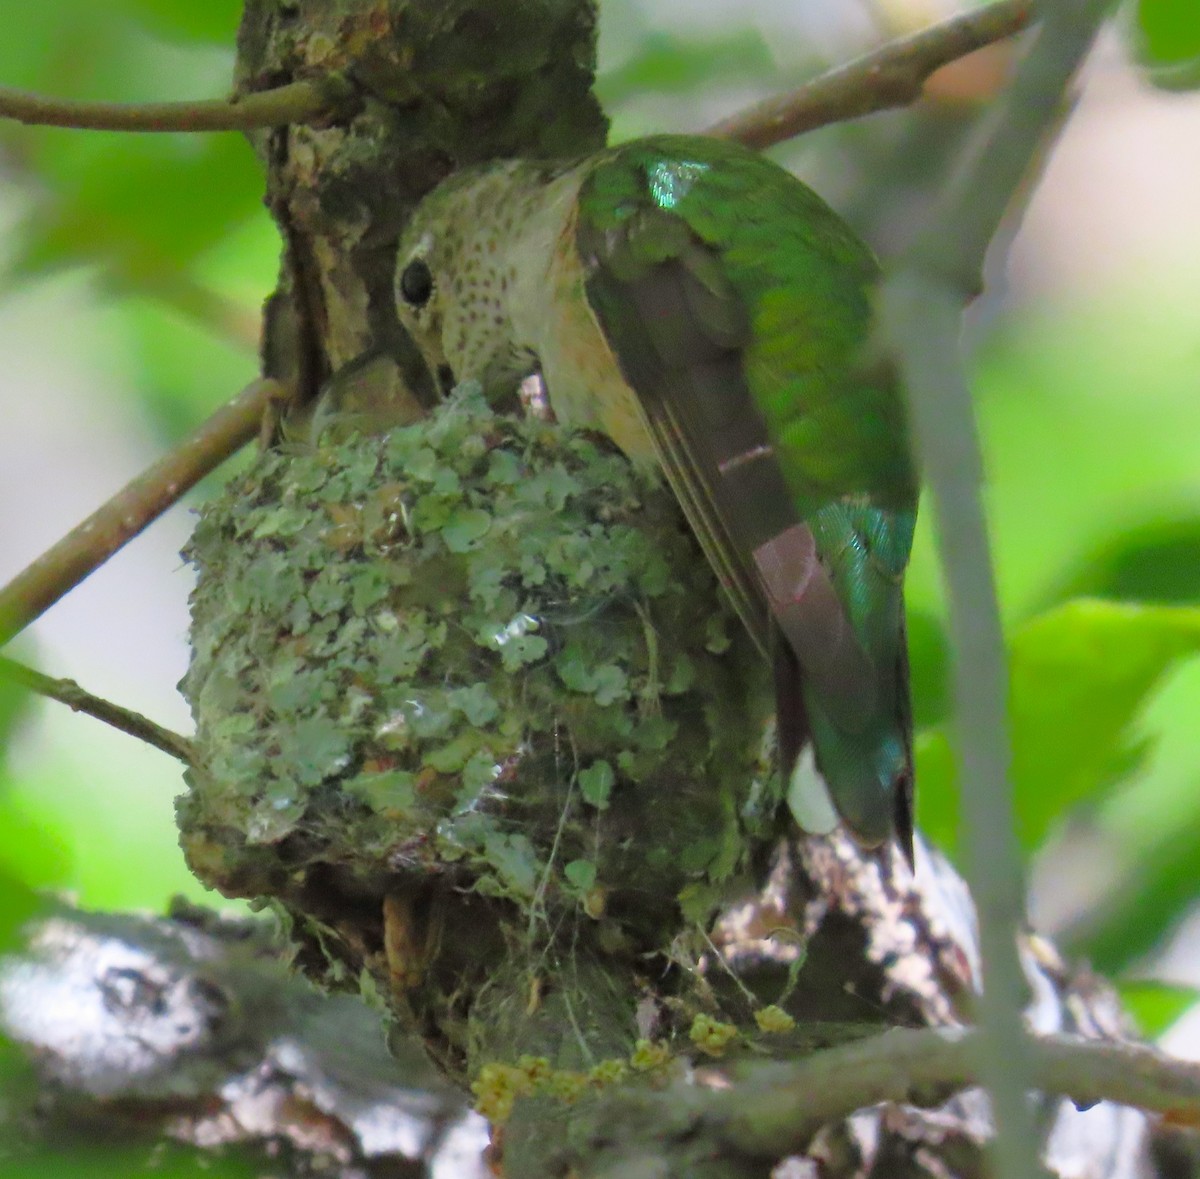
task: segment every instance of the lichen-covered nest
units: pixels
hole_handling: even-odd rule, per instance
[[[669,493],[640,479],[622,457],[589,437],[545,422],[495,415],[478,394],[465,389],[419,425],[297,453],[265,453],[204,509],[186,553],[200,574],[192,600],[192,664],[181,686],[194,711],[200,757],[178,806],[183,845],[194,872],[227,895],[281,897],[295,909],[318,876],[358,902],[386,896],[407,878],[447,881],[457,893],[507,898],[527,914],[566,905],[596,917],[691,902],[698,916],[747,858],[748,833],[767,834],[775,819],[777,788],[761,750],[771,705],[766,669],[731,616]]]

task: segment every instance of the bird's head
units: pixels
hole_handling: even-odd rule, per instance
[[[478,380],[493,399],[506,397],[536,368],[536,357],[518,341],[511,312],[521,264],[515,244],[521,237],[521,223],[527,211],[519,164],[509,163],[459,173],[442,183],[418,207],[399,242],[395,283],[397,318],[415,341],[443,393],[462,380]]]

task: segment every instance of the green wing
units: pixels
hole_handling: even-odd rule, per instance
[[[868,252],[816,196],[778,167],[729,144],[663,136],[617,149],[592,171],[581,189],[577,236],[590,303],[643,410],[662,465],[699,541],[753,637],[775,659],[781,753],[789,771],[805,738],[812,737],[817,763],[839,810],[864,842],[879,843],[896,828],[907,842],[911,828],[910,746],[901,580],[908,553],[916,498],[899,399],[887,382],[863,380],[854,370],[869,320],[868,292],[876,271]]]

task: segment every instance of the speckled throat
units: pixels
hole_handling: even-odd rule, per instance
[[[491,396],[504,397],[523,377],[540,370],[558,421],[606,433],[636,464],[653,465],[656,456],[638,399],[621,377],[620,368],[591,309],[584,287],[585,276],[575,240],[578,191],[595,159],[557,170],[534,162],[516,161],[468,173],[444,186],[424,207],[426,229],[414,240],[402,239],[399,256],[400,270],[414,257],[424,257],[440,285],[429,305],[411,327],[425,353],[449,366],[456,380],[479,380]]]

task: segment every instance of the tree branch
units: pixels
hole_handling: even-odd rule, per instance
[[[352,111],[355,101],[355,89],[341,75],[329,75],[224,99],[136,104],[71,101],[0,87],[0,117],[32,125],[129,132],[169,132],[242,131],[288,124],[325,122]]]
[[[194,752],[193,744],[183,736],[163,727],[143,716],[90,693],[70,679],[54,679],[13,660],[0,656],[0,675],[31,691],[64,704],[77,712],[85,713],[174,757],[187,765],[192,764]]]
[[[938,69],[989,44],[1010,37],[1027,27],[1033,19],[1033,0],[1002,0],[985,7],[959,15],[905,38],[899,39],[844,65],[836,67],[790,93],[769,98],[708,128],[708,134],[733,139],[760,150],[822,126],[909,104],[921,97],[925,81]]]
[[[258,379],[80,524],[0,590],[0,646],[10,640],[166,510],[202,478],[255,435],[268,402],[280,393],[280,383],[269,379]]]
[[[397,1035],[385,1045],[376,1011],[349,994],[320,994],[286,967],[288,956],[269,923],[216,914],[175,900],[170,917],[78,911],[51,902],[0,951],[0,1034],[7,1035],[0,1135],[8,1175],[145,1174],[148,1155],[162,1174],[250,1175],[288,1173],[331,1179],[347,1175],[484,1179],[484,1129],[460,1094],[439,1078],[416,1040]],[[190,1144],[187,1151],[175,1153],[172,1143]]]
[[[1027,1098],[1034,1061],[1024,1058],[1021,1011],[1026,984],[1013,939],[1025,916],[1023,875],[1014,832],[1005,713],[1006,679],[999,612],[980,494],[982,466],[968,380],[960,348],[961,308],[979,288],[985,250],[1033,160],[1060,118],[1062,97],[1109,7],[1108,0],[1066,0],[1045,6],[1044,23],[1035,44],[964,167],[950,185],[939,213],[880,292],[880,326],[908,390],[914,438],[924,463],[937,526],[950,615],[961,783],[969,784],[962,798],[962,828],[968,879],[978,909],[985,987],[980,1001],[979,1076],[991,1094],[996,1125],[996,1174],[1006,1179],[1035,1174],[1037,1135]]]
[[[765,1066],[745,1084],[713,1096],[708,1112],[725,1125],[724,1137],[741,1152],[774,1159],[804,1151],[817,1129],[867,1107],[886,1102],[931,1107],[979,1081],[985,1046],[984,1034],[975,1030],[894,1028],[873,1038],[819,1052],[799,1062]],[[1194,1125],[1200,1117],[1200,1065],[1170,1059],[1150,1046],[1083,1039],[1077,1035],[1021,1036],[1037,1091],[1070,1097],[1081,1109],[1106,1100],[1168,1115],[1181,1122]]]
[[[877,1118],[911,1148],[921,1137],[906,1138],[922,1120],[913,1116],[917,1110],[934,1110],[933,1120],[946,1133],[943,1106],[979,1082],[983,1034],[971,1028],[899,1028],[814,1052],[799,1059],[745,1060],[725,1066],[700,1066],[697,1083],[679,1080],[665,1088],[634,1087],[616,1090],[575,1117],[592,1121],[589,1133],[573,1135],[573,1146],[562,1160],[588,1179],[610,1179],[629,1174],[692,1174],[694,1160],[703,1159],[705,1175],[738,1176],[761,1173],[784,1157],[813,1159],[816,1134],[827,1134],[852,1117]],[[1195,1125],[1200,1115],[1200,1064],[1172,1060],[1151,1047],[1064,1034],[1023,1036],[1021,1046],[1031,1063],[1030,1077],[1036,1092],[1072,1101],[1082,1112],[1104,1102],[1162,1114],[1174,1125]],[[1098,1110],[1088,1127],[1103,1139],[1115,1131]],[[969,1164],[959,1152],[955,1174],[981,1174],[979,1160]],[[873,1175],[887,1152],[860,1160]],[[1125,1174],[1125,1170],[1106,1169],[1093,1160],[1095,1174]],[[833,1164],[832,1173],[849,1173],[846,1165]],[[938,1146],[927,1157],[938,1158]]]

